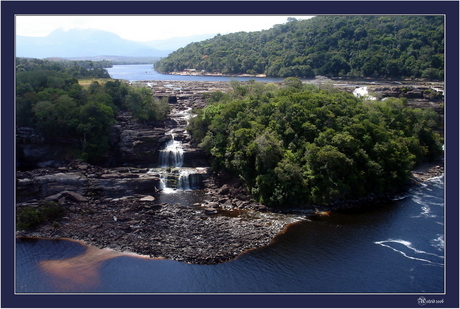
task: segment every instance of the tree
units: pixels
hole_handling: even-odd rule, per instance
[[[168,103],[164,100],[155,99],[152,94],[151,90],[145,87],[138,88],[131,88],[128,93],[125,97],[125,101],[128,108],[138,122],[143,122],[160,120],[164,118],[169,111],[169,107]]]
[[[92,163],[98,163],[103,154],[107,152],[109,148],[108,139],[108,134],[111,126],[114,122],[114,112],[112,108],[102,103],[95,101],[90,101],[80,109],[80,122],[78,125],[77,130],[81,137],[82,151],[84,159],[85,159]]]
[[[73,136],[75,128],[77,124],[76,117],[78,110],[75,100],[66,95],[62,95],[53,101],[40,101],[32,108],[37,119],[37,126],[42,133],[47,137],[51,139],[62,138],[66,138],[70,136]]]

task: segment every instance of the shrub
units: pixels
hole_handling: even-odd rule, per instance
[[[24,208],[17,214],[17,229],[20,230],[26,230],[34,227],[42,223],[43,222],[43,218],[41,213],[40,213],[38,209],[29,206]]]
[[[65,212],[65,208],[61,205],[54,202],[48,201],[36,208],[29,206],[22,209],[17,213],[16,224],[17,230],[26,230],[35,228],[43,223],[53,221],[53,227],[56,227],[56,223],[60,224],[55,220],[60,220],[64,216]]]

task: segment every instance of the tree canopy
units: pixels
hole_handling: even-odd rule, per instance
[[[18,58],[16,74],[16,122],[18,126],[27,126],[37,129],[46,139],[48,143],[67,143],[80,146],[75,151],[74,156],[93,163],[98,163],[103,155],[109,150],[109,135],[111,126],[116,122],[116,114],[120,111],[129,111],[138,122],[154,121],[163,119],[169,111],[169,105],[164,101],[154,98],[150,89],[127,84],[118,80],[93,80],[89,86],[85,87],[79,84],[77,77],[94,78],[109,77],[107,71],[94,62],[91,68],[80,67],[77,63],[69,67],[67,63],[53,62],[35,59],[24,59]]]
[[[208,95],[209,106],[198,111],[198,116],[192,119],[189,128],[192,135],[213,158],[213,168],[225,170],[244,181],[249,191],[256,200],[272,206],[285,207],[328,204],[333,201],[359,198],[374,193],[383,193],[406,183],[415,164],[435,159],[442,153],[440,136],[431,130],[438,125],[438,115],[432,110],[423,110],[406,106],[405,99],[390,98],[383,101],[365,101],[350,94],[336,89],[322,89],[312,85],[302,84],[297,78],[287,78],[282,86],[252,82],[246,85],[233,81],[227,94],[218,92]]]
[[[443,16],[317,16],[307,20],[298,20],[291,18],[284,24],[279,24],[268,30],[253,32],[242,32],[220,35],[204,41],[192,43],[155,63],[155,70],[164,73],[193,69],[226,74],[264,74],[275,77],[313,77],[317,75],[351,77],[443,79],[444,55],[444,23]]]

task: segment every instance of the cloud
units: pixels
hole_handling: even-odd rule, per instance
[[[45,16],[22,16],[20,15],[16,17],[16,34],[23,36],[46,36],[53,31],[60,28],[66,30],[77,28],[80,29],[98,29],[112,32],[118,34],[121,38],[139,41],[147,41],[189,36],[199,34],[210,34],[219,33],[224,34],[242,31],[257,31],[270,28],[276,24],[286,23],[288,17],[294,17],[299,19],[310,18],[310,16],[282,16],[276,15],[264,16],[260,15],[252,16],[214,15],[210,16],[200,15],[158,15],[154,16],[150,15],[135,15],[123,16],[119,15],[85,16],[74,16],[70,15],[64,16],[49,15]]]

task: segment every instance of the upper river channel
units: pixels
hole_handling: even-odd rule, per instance
[[[133,255],[117,255],[104,259],[78,259],[93,248],[74,241],[18,238],[16,250],[16,293],[23,293],[443,293],[445,289],[444,240],[445,228],[444,175],[431,179],[414,188],[404,197],[372,210],[354,213],[335,213],[313,220],[305,217],[292,224],[269,246],[248,251],[231,261],[213,265],[197,265],[164,259],[154,259]],[[118,65],[108,70],[113,78],[135,81],[173,80],[228,81],[229,77],[163,75],[154,71],[151,65]],[[200,198],[200,191],[195,189],[193,177],[188,179],[173,192],[165,192],[161,198],[170,203],[193,203]],[[171,166],[182,168],[180,159],[166,159],[163,155],[158,167]],[[47,267],[50,261],[61,261],[57,270],[50,272]],[[181,150],[173,138],[168,146]],[[258,81],[282,81],[282,79],[270,79],[254,78]],[[251,78],[234,78],[238,80],[246,80]],[[183,170],[187,177],[191,172]]]

